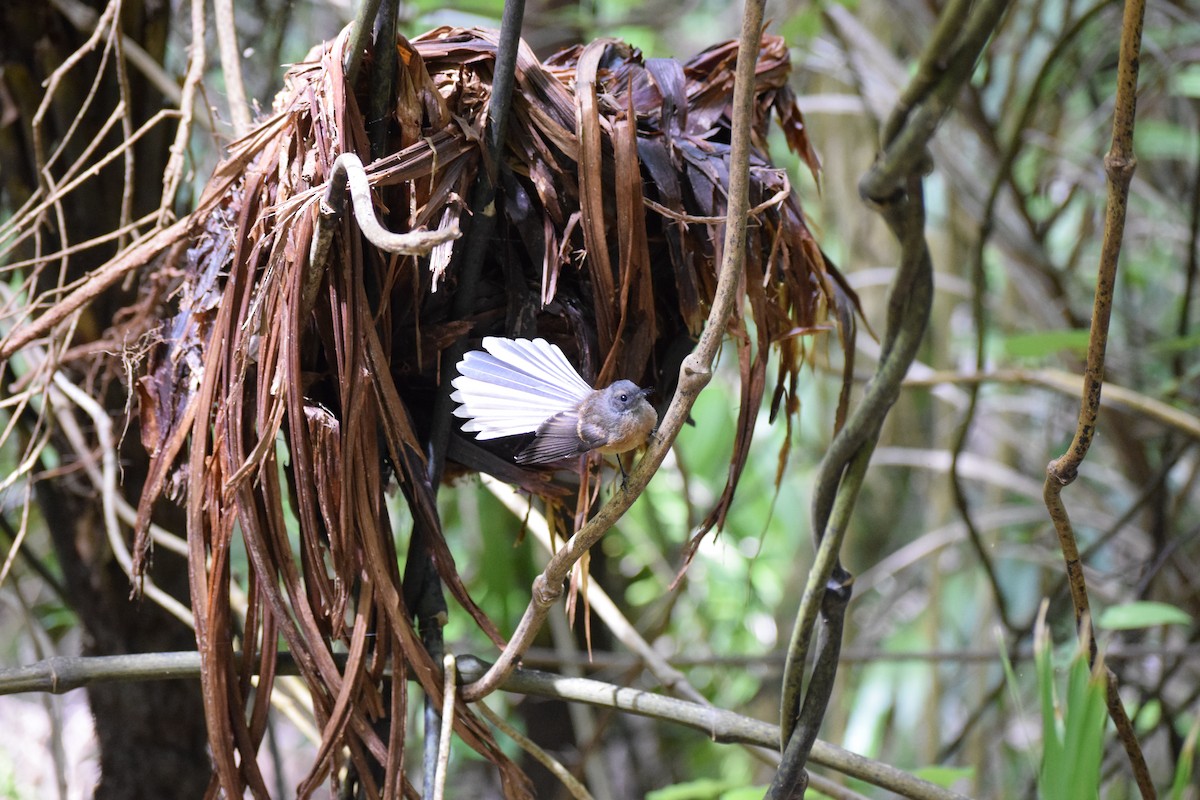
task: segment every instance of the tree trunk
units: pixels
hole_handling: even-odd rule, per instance
[[[88,689],[100,748],[101,778],[95,794],[99,798],[202,797],[211,777],[199,685],[193,682],[168,681],[139,684],[104,684]],[[77,490],[69,477],[39,482],[37,495],[68,590],[68,599],[83,626],[86,656],[195,649],[191,630],[150,602],[130,598],[131,585],[109,550],[97,496]],[[88,39],[44,0],[8,0],[0,5],[0,161],[4,166],[0,190],[0,207],[12,212],[39,186],[31,127],[49,76]],[[56,179],[91,145],[119,101],[111,55],[88,109],[83,108],[101,63],[104,41],[63,77],[41,126],[43,153],[54,153],[71,125],[79,125],[51,170]],[[80,189],[62,197],[62,230],[54,212],[47,215],[40,227],[42,254],[113,231],[118,226],[125,181],[123,160],[118,157]],[[138,142],[132,195],[134,219],[153,210],[158,203],[171,129],[163,125]],[[123,32],[161,60],[171,4],[152,0],[126,0],[122,7]],[[130,299],[115,291],[91,306],[75,331],[74,346],[102,337],[113,323],[113,314]],[[124,492],[135,506],[146,459],[134,426],[126,434],[122,457]],[[161,96],[130,69],[130,111],[135,128],[163,105]],[[187,574],[183,559],[162,555],[152,576],[158,585],[187,603]],[[85,250],[71,257],[65,280],[74,281],[112,256],[115,243]],[[118,431],[123,430],[124,394],[120,389],[103,394]],[[120,145],[124,137],[118,124],[99,144],[88,163]],[[63,464],[80,460],[63,440],[54,443]],[[60,279],[57,263],[45,271],[43,284]],[[31,242],[10,257],[22,259],[36,255]],[[103,0],[89,0],[88,5],[102,12]]]

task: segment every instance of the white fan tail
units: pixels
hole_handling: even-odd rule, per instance
[[[593,390],[580,376],[559,348],[543,339],[508,339],[497,337],[484,337],[484,351],[469,351],[457,366],[460,374],[451,382],[456,390],[450,398],[460,404],[452,413],[468,420],[463,426],[464,432],[473,432],[482,440],[533,432],[547,419],[562,412],[575,409]]]

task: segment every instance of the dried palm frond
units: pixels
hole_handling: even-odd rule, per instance
[[[442,535],[426,462],[437,397],[451,376],[440,374],[443,350],[486,335],[543,336],[558,343],[597,385],[622,377],[665,388],[705,317],[715,285],[725,205],[734,43],[719,45],[685,64],[643,58],[622,42],[602,41],[559,54],[543,65],[522,47],[495,212],[499,219],[468,314],[454,313],[461,249],[441,248],[428,259],[382,253],[367,244],[349,219],[335,229],[329,264],[316,273],[308,259],[322,191],[338,154],[368,152],[359,87],[344,82],[345,35],[290,71],[272,114],[219,165],[188,225],[190,241],[177,311],[138,388],[144,437],[154,459],[142,503],[138,563],[145,567],[149,511],[173,479],[186,488],[193,597],[213,754],[226,793],[267,792],[254,761],[263,734],[277,642],[282,636],[310,687],[324,742],[301,795],[338,770],[344,749],[371,795],[411,792],[403,773],[404,681],[389,692],[383,671],[414,675],[430,698],[441,699],[439,672],[415,630],[383,495],[393,473],[404,493],[415,531],[453,597],[497,644],[501,635],[467,594]],[[791,417],[804,350],[799,335],[852,322],[856,302],[814,242],[784,171],[771,166],[765,141],[772,113],[779,117],[789,146],[815,172],[818,166],[786,80],[789,59],[782,39],[766,37],[759,62],[752,201],[757,205],[749,237],[744,297],[731,327],[741,374],[741,410],[726,491],[704,526],[721,523],[748,455],[751,431],[766,388],[768,351],[780,353],[772,409]],[[442,28],[398,45],[401,63],[389,155],[368,167],[380,219],[393,230],[472,225],[463,201],[486,164],[483,132],[497,41],[491,31]],[[517,467],[503,447],[453,436],[447,456],[461,470],[488,471],[550,501],[570,490],[550,474]],[[255,690],[235,660],[230,621],[230,558],[236,533],[249,556],[252,592],[242,643],[246,665],[258,660],[262,678]],[[454,728],[468,744],[498,765],[508,796],[527,794],[525,780],[470,711],[459,710]],[[350,653],[343,667],[333,657],[334,649]]]

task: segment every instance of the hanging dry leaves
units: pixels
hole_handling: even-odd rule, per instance
[[[488,335],[543,336],[559,343],[596,385],[622,377],[668,389],[706,314],[716,286],[725,203],[735,42],[714,47],[687,63],[643,58],[626,44],[605,39],[540,62],[521,48],[496,210],[499,219],[468,314],[454,314],[460,247],[442,247],[427,258],[386,254],[368,245],[349,218],[338,222],[327,266],[315,272],[307,260],[325,184],[337,154],[369,152],[359,100],[371,75],[349,88],[342,72],[346,35],[291,70],[270,118],[230,149],[187,225],[189,243],[178,305],[138,387],[142,428],[154,461],[140,509],[139,566],[147,562],[145,527],[154,503],[172,483],[186,488],[192,586],[212,748],[226,793],[268,794],[254,761],[263,733],[278,640],[285,641],[310,688],[324,741],[301,796],[341,769],[344,752],[371,797],[413,793],[403,771],[405,683],[385,681],[384,672],[413,674],[430,697],[441,701],[439,673],[413,626],[413,588],[401,580],[392,527],[410,525],[456,601],[497,644],[501,636],[467,594],[441,531],[426,461],[437,396],[447,381],[441,354],[454,344]],[[767,386],[767,354],[780,353],[771,410],[793,415],[805,333],[851,325],[856,302],[813,240],[784,170],[771,166],[766,133],[774,114],[790,147],[816,173],[818,164],[786,80],[789,66],[783,39],[767,36],[760,58],[745,295],[730,328],[741,374],[741,410],[726,491],[704,526],[720,524],[747,459],[750,435]],[[463,200],[486,163],[482,137],[497,41],[494,32],[443,28],[398,45],[401,68],[388,156],[368,166],[378,217],[393,231],[472,225]],[[507,442],[484,445],[456,434],[447,449],[456,471],[488,471],[550,501],[572,490],[549,474],[511,464]],[[241,664],[257,663],[263,677],[255,690],[234,655],[230,623],[230,561],[235,535],[243,540],[253,575]],[[463,740],[497,765],[508,797],[525,796],[528,784],[471,712],[461,709],[454,727]],[[412,521],[390,519],[382,498],[393,478],[400,484]]]

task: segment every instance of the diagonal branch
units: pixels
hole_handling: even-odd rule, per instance
[[[812,504],[812,531],[819,547],[790,638],[781,699],[781,743],[785,757],[766,796],[780,798],[802,795],[807,783],[805,765],[833,690],[841,637],[842,620],[851,592],[851,575],[841,567],[839,552],[881,426],[916,355],[929,318],[933,289],[931,260],[924,236],[925,222],[922,176],[930,167],[928,145],[957,93],[970,77],[980,53],[1008,6],[1007,0],[991,0],[968,10],[967,3],[948,4],[915,74],[885,128],[882,154],[858,186],[863,199],[880,211],[901,246],[900,264],[889,295],[888,313],[878,369],[861,402],[828,448],[815,480]],[[814,667],[805,690],[805,670],[814,638],[818,643]],[[821,636],[817,637],[818,617],[822,621]]]
[[[726,229],[718,284],[706,325],[694,350],[682,362],[677,390],[644,457],[631,472],[626,483],[604,507],[551,558],[545,570],[534,581],[531,600],[511,640],[494,665],[482,677],[463,688],[463,698],[471,703],[496,690],[513,668],[543,624],[550,609],[561,595],[563,584],[572,566],[611,528],[640,495],[661,464],[689,414],[695,399],[711,378],[711,369],[738,296],[745,259],[746,223],[750,206],[748,193],[749,177],[748,168],[755,93],[755,68],[761,40],[764,0],[746,0],[738,53],[734,93]]]
[[[1111,147],[1104,160],[1108,183],[1105,223],[1097,277],[1081,403],[1074,438],[1066,453],[1047,464],[1044,488],[1044,500],[1057,534],[1064,559],[1077,625],[1081,637],[1087,637],[1091,663],[1095,663],[1098,648],[1092,635],[1088,594],[1081,558],[1071,522],[1061,498],[1062,489],[1074,481],[1095,435],[1104,378],[1105,357],[1117,270],[1123,238],[1130,184],[1136,165],[1133,143],[1140,47],[1145,6],[1143,0],[1129,0],[1124,7]],[[1116,675],[1107,667],[1108,708],[1130,762],[1143,798],[1156,797],[1156,792],[1134,731],[1119,694]]]

